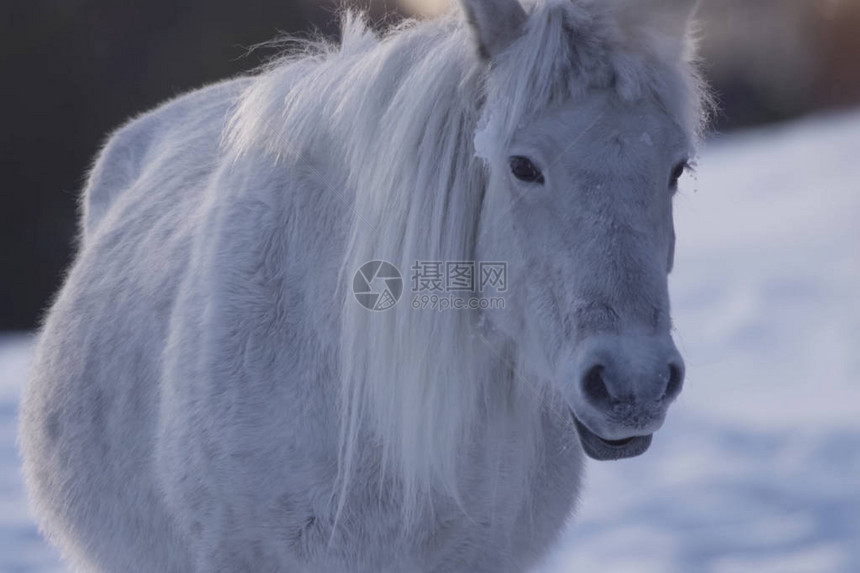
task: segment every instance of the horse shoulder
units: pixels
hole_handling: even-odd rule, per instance
[[[84,239],[92,235],[121,195],[137,183],[147,169],[160,166],[176,169],[194,166],[185,164],[193,154],[177,147],[192,147],[187,144],[202,137],[212,140],[216,146],[235,100],[249,80],[238,79],[219,83],[182,95],[128,121],[109,136],[97,156],[89,173],[81,201],[82,220],[81,225]]]

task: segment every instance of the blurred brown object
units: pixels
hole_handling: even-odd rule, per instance
[[[824,106],[842,106],[856,105],[860,100],[860,0],[826,0],[821,2],[820,27],[819,32],[822,60],[820,72],[820,104]]]
[[[703,2],[700,17],[699,45],[704,69],[718,101],[719,112],[714,125],[718,129],[777,121],[800,114],[813,102],[819,55],[815,43],[817,2],[809,0],[720,0]]]
[[[831,107],[860,104],[860,0],[707,0],[702,3],[699,38],[703,67],[719,104],[719,112],[713,123],[717,130],[781,121]]]
[[[449,0],[397,0],[397,4],[408,13],[425,17],[430,17],[438,15],[445,11],[449,5]]]
[[[705,70],[720,104],[720,114],[716,119],[716,127],[720,129],[785,120],[823,108],[860,104],[860,2],[856,0],[716,0],[702,3],[700,34],[701,54]]]

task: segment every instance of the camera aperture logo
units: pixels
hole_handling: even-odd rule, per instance
[[[416,261],[411,268],[411,287],[413,295],[410,307],[414,310],[497,310],[506,308],[504,297],[491,295],[504,295],[508,290],[508,267],[507,262],[441,261]],[[377,312],[389,310],[398,304],[404,292],[404,280],[398,268],[388,262],[377,260],[363,264],[353,278],[353,293],[358,303],[366,309]]]
[[[354,276],[353,285],[353,292],[356,299],[364,308],[373,311],[385,311],[395,306],[402,295],[403,289],[403,279],[398,269],[393,265],[384,261],[371,261],[361,266]]]

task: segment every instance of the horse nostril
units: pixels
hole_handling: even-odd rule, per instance
[[[602,373],[604,367],[601,365],[596,365],[589,369],[585,377],[583,388],[584,392],[589,400],[595,403],[606,403],[611,401],[611,396],[604,381]]]
[[[683,371],[677,364],[669,364],[669,379],[663,398],[665,400],[673,400],[680,394],[683,382]]]

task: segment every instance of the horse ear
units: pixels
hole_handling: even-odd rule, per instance
[[[661,35],[668,40],[675,40],[682,43],[686,38],[690,24],[699,4],[699,0],[617,0],[617,16],[622,27],[626,29],[646,29]]]
[[[527,19],[527,15],[519,0],[460,0],[480,54],[484,59],[492,59],[505,49],[515,40],[519,37],[522,27]]]

